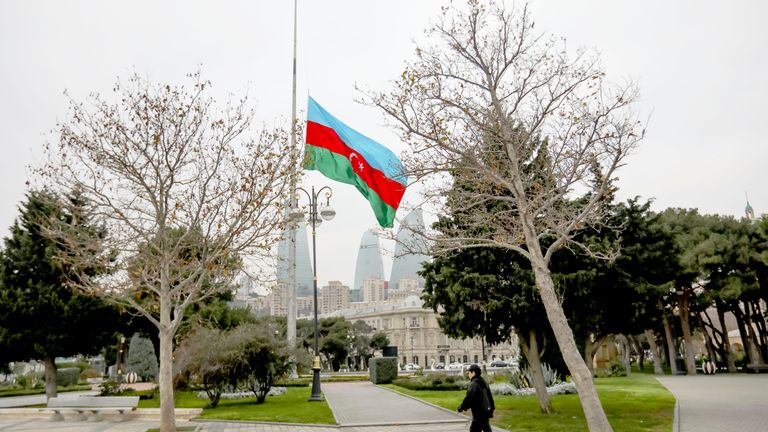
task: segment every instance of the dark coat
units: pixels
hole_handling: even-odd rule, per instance
[[[490,388],[481,376],[475,376],[471,381],[465,397],[458,409],[460,411],[471,410],[473,419],[487,419],[493,416],[495,409],[495,405]],[[483,397],[484,392],[487,398]]]

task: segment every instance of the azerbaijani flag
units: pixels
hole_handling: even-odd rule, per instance
[[[330,179],[353,185],[367,198],[380,225],[385,228],[392,227],[395,214],[407,186],[407,179],[404,175],[403,165],[394,153],[382,145],[354,130],[337,119],[310,97],[308,104],[304,168],[308,170],[317,170]]]

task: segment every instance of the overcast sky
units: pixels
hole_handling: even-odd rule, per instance
[[[669,207],[698,208],[701,212],[743,216],[746,192],[757,214],[768,212],[768,148],[765,136],[768,94],[768,3],[759,0],[711,1],[663,1],[533,0],[530,5],[538,28],[567,38],[570,48],[587,47],[599,49],[609,80],[637,79],[643,94],[636,110],[650,118],[647,137],[619,174],[621,200],[638,195],[654,199],[657,211]],[[257,107],[257,121],[286,126],[290,116],[293,1],[78,1],[0,0],[0,192],[0,236],[7,236],[24,195],[30,165],[39,163],[43,143],[57,140],[50,131],[66,116],[65,89],[77,100],[92,92],[108,94],[117,76],[125,77],[133,70],[155,81],[183,82],[184,75],[202,66],[203,76],[211,80],[218,96],[248,92]],[[298,106],[303,120],[308,92],[340,120],[401,154],[405,149],[377,110],[354,102],[361,97],[354,85],[385,91],[402,70],[404,61],[413,57],[414,41],[437,15],[442,1],[383,1],[299,0]],[[377,224],[368,204],[351,186],[333,183],[314,173],[306,176],[304,185],[333,185],[337,219],[322,226],[318,233],[319,283],[336,280],[352,285],[357,248],[363,231]],[[405,201],[416,202],[415,190],[406,192]],[[388,276],[391,260],[385,258],[385,271]]]

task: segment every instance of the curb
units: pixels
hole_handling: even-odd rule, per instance
[[[680,430],[680,410],[679,403],[676,398],[676,400],[674,410],[673,428],[673,432],[679,432]]]
[[[283,426],[306,427],[313,427],[317,428],[322,427],[340,429],[342,426],[338,424],[311,424],[299,423],[277,422],[256,421],[238,420],[212,419],[193,418],[189,422],[201,423],[232,423],[248,425],[249,424],[257,424],[268,425]]]
[[[455,423],[471,421],[472,417],[452,411],[443,407],[439,406],[433,404],[428,402],[403,393],[399,392],[398,391],[377,385],[377,387],[381,388],[388,391],[407,397],[420,402],[427,405],[465,418],[464,420],[460,419],[454,420],[427,422],[430,423]],[[494,425],[492,428],[494,431],[501,432],[510,432],[498,426]],[[675,430],[672,432],[680,432]]]
[[[436,408],[445,412],[453,414],[457,416],[464,417],[464,419],[460,419],[443,421],[441,422],[450,422],[467,421],[471,420],[471,417],[465,415],[431,403],[401,392],[385,387],[374,384],[378,388],[380,388],[391,392],[411,399],[422,403],[423,404]]]

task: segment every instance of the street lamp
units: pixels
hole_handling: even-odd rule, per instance
[[[317,276],[316,230],[323,220],[329,221],[333,219],[336,213],[334,209],[330,207],[329,202],[332,192],[331,187],[325,186],[316,191],[313,185],[310,192],[300,187],[296,188],[297,202],[300,195],[299,192],[303,192],[307,197],[309,201],[309,220],[311,224],[312,230],[313,270],[314,310],[314,358],[312,367],[313,373],[312,392],[308,401],[323,401],[320,386],[320,361],[318,345],[318,299]],[[296,220],[303,219],[303,212],[298,209],[292,209],[289,213],[289,218]],[[318,208],[318,201],[322,191],[326,191],[324,195],[326,199],[325,206]]]

